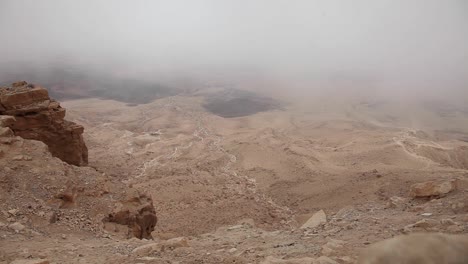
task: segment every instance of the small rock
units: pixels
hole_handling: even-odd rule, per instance
[[[237,248],[232,248],[228,250],[229,253],[233,253],[237,251]]]
[[[236,225],[234,226],[228,227],[227,230],[230,231],[242,228],[244,226],[242,225]]]
[[[322,248],[322,254],[326,256],[332,256],[335,251],[336,250],[342,248],[345,242],[340,240],[333,239],[329,239],[329,240]]]
[[[0,127],[0,137],[13,137],[14,135],[14,133],[10,128],[6,127]]]
[[[321,211],[316,212],[308,221],[301,226],[302,229],[308,228],[312,228],[325,224],[327,221],[326,215],[324,211],[323,210],[319,210]]]
[[[426,216],[424,217],[432,216],[432,213],[424,213],[422,214],[420,215],[422,216]]]
[[[464,232],[464,227],[462,226],[455,225],[451,225],[446,228],[446,231],[449,233],[460,233]]]
[[[14,223],[9,225],[8,228],[12,229],[13,230],[18,233],[19,232],[25,229],[25,226],[18,222],[16,222]]]
[[[413,224],[414,227],[428,228],[433,227],[438,225],[438,222],[436,220],[428,219],[423,219]]]
[[[440,220],[441,225],[446,226],[456,225],[456,224],[453,220],[448,218],[449,219],[444,219]]]
[[[12,160],[17,161],[31,161],[32,159],[33,158],[27,155],[18,155],[12,158],[14,159]]]
[[[446,181],[440,182],[430,181],[421,183],[413,184],[410,188],[410,194],[413,198],[439,196],[447,194],[455,190],[457,186],[457,181],[455,180],[449,180],[451,181]]]
[[[395,208],[403,210],[407,208],[407,200],[401,197],[397,196],[394,196],[390,198],[386,206],[388,208]]]
[[[12,209],[8,211],[8,214],[12,216],[16,216],[19,212],[19,210],[17,209]]]

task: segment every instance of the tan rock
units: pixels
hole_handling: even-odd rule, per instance
[[[404,198],[397,196],[392,196],[394,197],[390,197],[388,202],[387,203],[387,208],[394,208],[398,209],[403,210],[407,208],[407,200]]]
[[[412,225],[415,227],[428,228],[436,226],[440,223],[439,222],[435,220],[431,219],[425,219],[418,221]]]
[[[446,228],[446,231],[449,233],[461,233],[465,231],[464,227],[463,226],[455,225],[451,225]]]
[[[119,224],[128,227],[128,238],[134,237],[142,239],[152,239],[152,233],[157,222],[156,214],[153,203],[152,198],[145,194],[134,193],[129,195],[126,200],[119,203],[112,213],[103,219],[104,222],[110,222]]]
[[[38,140],[44,142],[48,147],[53,156],[57,157],[68,163],[79,166],[87,164],[88,158],[88,151],[82,136],[83,132],[83,127],[72,122],[64,120],[65,114],[65,109],[61,108],[59,103],[49,98],[47,90],[41,87],[28,84],[24,82],[19,82],[7,88],[0,88],[0,103],[3,107],[0,110],[0,122],[11,129],[15,135],[28,139]],[[7,115],[11,117],[3,117]]]
[[[13,137],[14,135],[14,133],[10,128],[6,127],[0,127],[0,137]]]
[[[443,226],[447,226],[456,225],[456,224],[452,219],[448,218],[449,219],[444,219],[440,220],[441,225]]]
[[[421,183],[413,184],[410,188],[410,194],[413,198],[439,196],[447,194],[455,190],[457,186],[456,182],[458,182],[455,180],[449,180],[451,181],[446,181],[440,182],[430,181]]]
[[[421,233],[417,234],[402,235],[373,244],[361,253],[357,263],[362,264],[404,263],[413,264],[464,264],[468,263],[468,236],[464,235],[452,235],[437,233]]]
[[[15,232],[19,232],[25,229],[25,226],[18,222],[16,222],[7,226],[9,227],[7,228],[14,230]]]
[[[335,251],[341,249],[345,243],[344,241],[333,239],[329,239],[329,241],[323,246],[322,247],[322,251],[321,251],[324,256],[329,256],[334,255]]]
[[[16,120],[13,116],[5,115],[0,115],[0,127],[8,127],[12,125],[16,122]]]
[[[323,210],[319,210],[321,211],[316,212],[308,221],[301,226],[301,228],[312,228],[325,224],[327,221],[326,215],[324,211]]]

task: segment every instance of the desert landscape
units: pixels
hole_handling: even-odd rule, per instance
[[[0,240],[0,264],[124,263],[142,264],[468,264],[468,4],[462,0],[373,1],[265,0],[233,1],[222,0],[164,1],[95,0],[91,1],[0,0]]]
[[[206,108],[206,103],[226,94],[223,100],[238,100],[246,95],[235,90],[209,91],[165,97],[145,104],[129,105],[125,102],[103,99],[66,100],[60,104],[67,109],[66,118],[84,127],[83,139],[88,149],[87,166],[76,167],[52,156],[44,143],[15,136],[19,132],[3,118],[5,126],[13,129],[2,138],[1,202],[4,206],[0,216],[2,260],[6,263],[184,263],[355,263],[360,252],[370,244],[402,234],[422,232],[438,232],[461,234],[468,232],[468,142],[463,140],[468,134],[464,127],[458,127],[457,134],[434,127],[423,130],[403,126],[407,120],[392,113],[363,104],[327,109],[329,102],[306,107],[271,98],[267,100],[272,109],[250,114],[248,106],[266,101],[264,97],[246,91],[250,99],[240,106],[249,114],[227,118],[222,117],[230,107],[237,113],[236,104],[227,104],[220,115]],[[140,241],[124,223],[112,222],[110,215],[126,206],[137,206],[149,196],[158,222]],[[426,115],[433,118],[432,125],[445,121],[437,112],[425,109]],[[14,87],[5,89],[4,98],[11,94],[32,91]],[[467,120],[461,109],[452,114],[460,120]],[[140,197],[130,205],[126,204],[128,197]],[[381,117],[388,115],[398,117],[390,120]],[[22,120],[19,114],[15,122]]]

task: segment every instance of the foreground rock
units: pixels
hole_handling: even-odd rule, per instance
[[[59,103],[50,98],[46,89],[23,82],[18,82],[9,87],[4,87],[0,88],[0,115],[13,117],[2,117],[0,120],[2,127],[7,127],[13,131],[15,135],[28,139],[38,140],[44,142],[48,147],[53,156],[57,157],[66,162],[77,166],[86,165],[88,161],[88,151],[82,136],[84,129],[81,125],[65,120],[65,109],[61,107]],[[5,135],[12,134],[4,128],[0,132]]]
[[[376,264],[397,263],[420,264],[464,264],[468,263],[468,236],[464,235],[452,235],[436,233],[415,234],[399,236],[376,243],[365,250],[358,260],[358,264]]]
[[[325,212],[323,210],[319,210],[321,211],[316,212],[308,221],[301,226],[302,229],[307,228],[314,228],[326,223],[326,221],[327,221]]]
[[[439,182],[431,181],[420,183],[415,184],[410,187],[410,194],[413,198],[424,197],[429,197],[440,196],[445,195],[455,190],[457,186],[456,185],[456,180],[449,180],[451,181],[447,181]]]
[[[151,197],[144,194],[136,194],[119,204],[115,210],[104,219],[104,223],[114,223],[121,226],[126,226],[127,230],[126,234],[127,238],[135,237],[141,239],[153,239],[151,234],[157,222],[156,214]],[[111,231],[118,231],[122,228],[114,227],[108,225],[107,229],[115,228]]]

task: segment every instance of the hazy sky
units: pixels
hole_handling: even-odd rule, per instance
[[[161,72],[176,74],[194,74],[209,79],[210,75],[227,76],[247,75],[251,78],[264,78],[308,89],[317,89],[317,84],[331,80],[352,85],[364,82],[389,90],[403,92],[407,90],[439,92],[444,90],[464,93],[468,88],[468,1],[464,0],[232,0],[177,0],[157,1],[89,0],[85,1],[57,0],[0,0],[0,64],[12,65],[18,61],[36,63],[46,67],[58,62],[79,63],[90,67],[123,69],[133,74],[146,75]]]

